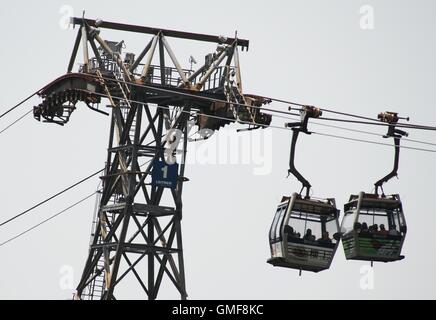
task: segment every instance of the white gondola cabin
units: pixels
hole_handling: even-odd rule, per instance
[[[304,199],[295,192],[291,197],[283,197],[282,201],[278,207],[269,233],[269,237],[271,253],[271,257],[267,262],[275,266],[283,267],[314,272],[318,272],[329,268],[332,261],[340,239],[339,232],[339,224],[338,220],[339,212],[336,208],[334,199],[328,199],[324,201],[309,199]]]
[[[344,207],[344,216],[341,227],[342,235],[342,241],[345,253],[346,259],[353,260],[388,262],[400,260],[404,258],[401,252],[407,229],[401,202],[399,195],[385,196],[379,196],[375,194],[366,194],[362,192],[358,195],[351,195],[349,201]]]

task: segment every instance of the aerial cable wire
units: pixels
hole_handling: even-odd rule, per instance
[[[422,130],[436,131],[436,127],[423,125],[401,123],[391,124],[385,123],[373,118],[333,110],[324,108],[319,109],[329,113],[371,121],[358,121],[346,119],[330,118],[321,117],[320,120],[368,125],[389,126],[394,126],[404,128]],[[209,97],[196,95],[177,91],[124,81],[117,79],[102,77],[108,80],[146,88],[157,91],[175,94],[183,96],[190,97],[240,106],[293,116],[299,116],[299,114],[257,106],[253,106]],[[101,169],[96,172],[55,194],[13,217],[1,223],[0,227],[22,216],[53,199],[93,177],[105,169]],[[28,229],[16,236],[0,244],[0,247],[13,240],[23,235],[83,202],[93,196],[96,192],[93,193],[75,203],[63,210]],[[230,118],[223,117],[201,113],[196,114],[212,118],[252,125],[282,129],[283,130],[292,130],[289,128],[262,124]],[[391,144],[378,142],[325,133],[312,131],[311,133],[322,136],[386,146],[391,146]],[[39,89],[0,115],[0,119],[14,110],[29,100],[43,89]],[[371,132],[317,123],[313,122],[317,125],[379,136],[379,134]],[[268,100],[300,107],[305,107],[308,105],[269,97],[261,97]],[[8,129],[32,112],[31,109],[0,131],[0,134]],[[436,153],[436,150],[427,149],[405,146],[400,146],[402,148],[427,152]],[[436,144],[417,140],[403,138],[402,140],[436,146]],[[269,114],[273,117],[286,118],[275,114]],[[126,99],[133,102],[142,103],[143,102]],[[168,108],[170,107],[157,106],[157,108]],[[181,112],[192,113],[189,111],[181,110]],[[114,97],[121,99],[126,100],[122,97]],[[88,91],[91,94],[99,94]],[[107,97],[107,95],[100,94],[102,96]],[[145,165],[149,161],[140,166]],[[98,77],[93,75],[89,76]]]
[[[1,227],[33,210],[42,205],[84,182],[88,180],[103,171],[105,169],[101,169],[81,180],[61,191],[13,217],[1,223],[0,226]],[[74,207],[83,202],[95,194],[96,192],[89,195],[52,216],[46,219],[34,226],[28,229],[0,244],[0,247],[20,237]],[[367,143],[392,147],[391,144],[372,141],[361,139],[347,137],[319,132],[310,131],[314,134],[327,137]],[[289,128],[262,124],[245,121],[237,120],[236,119],[223,117],[200,113],[196,115],[202,115],[213,118],[229,121],[249,124],[286,130],[292,130]],[[365,133],[375,135],[379,135],[375,133],[347,128],[316,123],[314,124],[352,131],[361,133]],[[427,149],[405,146],[400,146],[402,148],[427,152],[436,153],[436,150]],[[436,145],[436,144],[424,142],[423,141],[407,139],[412,142],[421,143],[432,145]],[[29,111],[1,132],[2,132],[31,112],[32,110]],[[127,99],[131,102],[142,103],[144,102]],[[346,120],[342,120],[346,122],[356,123],[356,121]],[[157,106],[155,107],[169,109],[169,107],[161,106]],[[182,111],[180,112],[191,113],[191,111],[180,110]],[[285,118],[285,117],[274,115],[270,115],[276,117]],[[13,110],[12,108],[4,114],[2,116]],[[141,167],[151,161],[150,160],[140,166]],[[108,95],[100,94],[96,94],[105,97]],[[335,119],[335,121],[340,121],[343,119]],[[422,126],[426,128],[430,128],[432,127]],[[125,98],[119,97],[121,99],[125,100]],[[22,103],[28,100],[26,98]],[[359,121],[358,123],[363,123]]]
[[[288,131],[292,129],[279,126],[269,125],[246,121],[238,120],[237,119],[218,116],[201,113],[196,113],[197,115],[201,115],[217,119],[229,121],[236,122],[243,124],[247,124],[256,125],[266,128],[274,128]],[[389,144],[381,143],[373,141],[361,139],[355,139],[355,141],[381,145],[386,146],[392,146]],[[429,149],[417,148],[405,146],[400,146],[400,148],[410,149],[419,151],[436,152],[436,150]],[[155,105],[156,108],[168,109],[171,107]],[[340,136],[336,136],[332,135],[332,137],[338,138],[341,137],[346,140],[350,140],[351,138]],[[143,103],[143,102],[132,100],[134,99],[127,99],[131,102],[138,103]],[[107,97],[107,95],[103,94],[93,93],[100,96]],[[181,113],[191,113],[191,111],[182,110]],[[112,96],[112,98],[117,98],[125,100],[121,97]],[[328,135],[323,133],[316,133],[321,135]],[[83,90],[89,93],[92,91]],[[382,124],[384,123],[379,123]]]
[[[353,141],[362,142],[373,144],[382,145],[392,147],[392,145],[391,144],[378,142],[368,140],[353,138],[330,134],[318,132],[311,131],[312,134],[329,137],[347,140]],[[436,150],[420,148],[405,146],[400,146],[400,148],[415,150],[420,151],[428,152],[432,153],[436,153]]]
[[[312,121],[312,124],[316,125],[321,126],[338,129],[353,132],[359,133],[376,136],[380,137],[385,135],[377,133],[362,130],[354,129],[338,126],[319,123]],[[436,143],[426,142],[428,141],[422,141],[414,139],[404,138],[404,137],[400,140],[404,141],[421,144],[433,146],[436,146]]]
[[[30,109],[30,110],[21,116],[10,124],[0,131],[0,135],[1,134],[17,123],[24,118],[34,110],[32,109]]]
[[[289,131],[293,129],[279,126],[262,124],[254,122],[239,120],[232,118],[230,118],[202,113],[198,112],[195,114],[205,116],[216,119],[228,121],[235,122],[242,124],[248,124],[255,125],[266,128],[271,128],[285,130]],[[405,146],[400,146],[400,148],[410,149],[420,151],[436,152],[436,150],[428,149],[417,148]],[[355,139],[359,142],[364,142],[372,144],[377,144],[385,146],[392,146],[389,144],[381,143],[373,141],[361,139]],[[95,93],[85,90],[81,90],[83,91],[104,97],[107,97],[107,94],[103,94]],[[158,108],[165,109],[170,109],[170,107],[166,106],[155,105],[154,107],[160,109]],[[137,101],[132,99],[126,99],[134,103],[139,103],[143,104],[144,102]],[[186,113],[190,114],[192,111],[181,110],[182,113]],[[112,98],[121,99],[126,100],[122,97],[112,96]],[[341,137],[347,140],[351,140],[346,137]],[[333,136],[337,138],[340,136]],[[320,134],[325,134],[323,133],[317,133]],[[417,142],[418,140],[414,141]],[[276,115],[271,115],[274,116]],[[384,123],[379,123],[382,124]]]
[[[16,235],[1,243],[0,242],[0,247],[1,247],[14,240],[24,235],[42,225],[57,217],[71,209],[90,198],[96,194],[98,192],[93,192],[93,193],[85,197],[71,205],[55,214],[45,219],[33,226],[27,229]]]
[[[101,169],[96,172],[74,184],[50,197],[42,201],[17,215],[1,223],[0,222],[0,227],[35,209],[45,203],[55,198],[100,173],[105,169]],[[292,130],[289,128],[269,125],[246,121],[239,120],[231,118],[217,116],[201,113],[197,113],[197,115],[202,115],[207,117],[246,124],[275,128],[285,130]],[[318,135],[354,141],[387,146],[392,146],[389,144],[378,142],[335,135],[318,132],[311,132]],[[129,83],[133,85],[149,88],[159,91],[169,92],[199,98],[198,96],[166,89],[156,88],[108,78],[112,81]],[[374,123],[342,119],[328,118],[318,118],[323,120],[336,121],[351,123],[391,126],[391,124],[381,123]],[[431,130],[436,130],[436,127],[401,124],[397,124],[394,126],[412,129]],[[40,91],[37,91],[1,115],[0,118],[13,110],[30,99],[32,97]],[[401,148],[435,153],[436,150],[427,149],[405,146],[401,146]],[[33,110],[29,110],[29,111],[0,132],[1,133],[19,121]],[[99,94],[85,90],[81,90],[93,94],[108,97],[106,94]],[[200,97],[206,99],[214,101],[221,101],[220,99],[217,99],[205,97]],[[435,145],[433,144],[415,140],[413,142]],[[298,116],[299,115],[286,112],[280,112],[290,115]],[[132,102],[142,103],[144,102],[127,99]],[[164,108],[169,109],[169,107],[161,106],[155,106],[158,108]],[[190,115],[191,111],[180,110]],[[112,97],[124,100],[126,99],[124,97]],[[241,105],[241,104],[229,102],[230,104],[237,105]],[[229,103],[228,101],[223,100],[221,102]],[[273,112],[277,112],[277,110],[272,110]],[[253,107],[247,105],[242,106]],[[270,115],[274,117],[278,115]],[[347,129],[351,131],[355,129]]]
[[[235,102],[230,102],[226,100],[219,99],[182,92],[176,91],[170,89],[160,88],[142,84],[135,83],[127,81],[105,77],[99,77],[95,75],[89,75],[93,77],[130,85],[138,87],[142,87],[147,89],[189,97],[211,101],[218,102],[240,106],[272,112],[295,116],[301,116],[298,114],[287,111],[278,110],[257,106],[253,106]],[[383,126],[393,126],[414,129],[436,131],[436,126],[429,126],[403,123],[391,124],[375,119],[331,110],[319,108],[322,110],[327,110],[327,112],[332,112],[360,118],[372,121],[360,121],[344,119],[319,117],[319,119],[330,121],[335,121],[352,123]],[[273,99],[279,102],[283,102],[290,103],[283,100]],[[293,103],[294,105],[305,106],[301,104]],[[95,94],[95,92],[87,91],[88,93]],[[125,99],[124,97],[114,97],[116,98]],[[267,97],[262,97],[266,99],[272,99]],[[136,102],[140,104],[145,102]]]
[[[319,117],[318,120],[333,121],[338,122],[351,123],[367,125],[384,126],[389,126],[387,127],[393,126],[403,128],[414,129],[421,130],[436,131],[436,127],[432,126],[427,126],[411,124],[401,123],[391,124],[383,122],[379,122],[379,123],[375,122],[371,122],[352,120],[345,119],[331,118]]]
[[[101,169],[68,187],[59,192],[40,202],[28,209],[16,215],[1,223],[0,222],[0,227],[1,227],[14,220],[26,214],[40,206],[55,198],[64,193],[86,181],[95,176],[104,170],[105,169]]]
[[[47,218],[33,226],[10,238],[4,242],[0,243],[0,247],[1,247],[14,240],[21,237],[29,232],[50,221],[85,201],[97,193],[99,191],[96,191],[74,203],[66,208],[55,214]],[[322,136],[326,136],[354,141],[366,142],[376,144],[380,144],[388,146],[392,146],[389,144],[381,143],[370,141],[346,137],[315,132],[312,131],[311,133]],[[408,147],[404,146],[403,148],[432,152],[436,152],[436,150],[430,150],[418,148]],[[150,160],[139,166],[141,167],[150,162]],[[97,173],[101,172],[100,169]],[[281,128],[287,130],[289,129],[283,128]],[[0,226],[4,224],[3,222]]]
[[[299,116],[299,114],[293,113],[286,111],[272,109],[259,106],[253,106],[235,102],[230,102],[225,100],[191,94],[190,93],[180,92],[169,89],[161,88],[130,82],[122,80],[105,77],[100,77],[96,75],[89,75],[89,76],[134,86],[141,87],[157,91],[169,93],[173,94],[216,102],[220,102],[254,109],[258,109],[276,113],[278,113],[295,116]],[[372,122],[355,121],[346,119],[326,118],[324,117],[318,118],[323,120],[344,122],[361,124],[385,126],[392,126],[392,124],[385,123],[375,119],[332,110],[320,108],[320,109],[325,111],[348,116],[355,117],[372,121]],[[404,128],[436,131],[436,127],[432,126],[417,125],[411,124],[397,123],[395,126]],[[28,100],[42,90],[42,88],[29,96],[13,107],[8,110],[0,116],[0,118],[13,110]],[[305,105],[288,101],[267,97],[262,97],[269,100],[305,107]]]
[[[76,206],[85,201],[100,191],[98,190],[96,191],[95,191],[91,194],[83,198],[64,209],[57,213],[42,221],[11,238],[1,243],[0,242],[0,247],[18,238],[44,224]],[[147,164],[151,162],[151,160],[149,160],[139,166],[142,167]],[[100,180],[99,187],[101,183],[101,181]],[[100,171],[97,172],[101,172],[101,169]]]
[[[378,119],[377,119],[369,117],[357,115],[349,113],[341,112],[327,109],[323,108],[320,108],[322,111],[339,115],[345,116],[352,117],[365,120],[373,121],[378,122],[382,122]]]
[[[353,129],[345,127],[333,125],[330,125],[316,122],[312,120],[311,124],[315,125],[320,126],[338,129],[353,132],[371,135],[381,137],[379,136],[383,136],[383,134],[376,133],[363,130]],[[430,142],[412,139],[402,137],[402,141],[406,141],[421,144],[433,146],[436,146],[436,143],[432,143]],[[300,120],[297,118],[287,117],[278,115],[274,115],[274,117],[279,118],[291,120]]]
[[[103,79],[134,86],[147,88],[152,90],[175,94],[188,97],[192,97],[197,99],[201,99],[235,105],[254,109],[258,109],[276,113],[278,113],[295,116],[299,116],[299,114],[292,113],[288,111],[277,110],[260,106],[253,106],[235,102],[230,102],[225,100],[191,94],[190,93],[180,92],[169,89],[161,88],[125,81],[120,79],[116,79],[105,77],[99,77],[95,75],[88,75],[97,78],[103,78]],[[318,118],[323,120],[344,122],[371,125],[392,126],[392,124],[385,123],[373,118],[347,113],[337,111],[324,108],[320,108],[320,110],[341,115],[358,118],[371,121],[371,122],[356,121],[344,119],[330,118]],[[436,131],[436,127],[432,126],[420,125],[412,124],[398,123],[394,126],[412,129],[416,129]],[[24,99],[20,102],[2,114],[0,116],[1,118],[13,110],[27,101],[42,90],[42,88]],[[308,105],[269,97],[262,97],[268,100],[304,107]]]
[[[349,113],[341,112],[324,108],[320,107],[318,108],[322,111],[323,111],[340,115],[352,117],[378,122],[381,120],[377,119],[358,115]],[[280,102],[281,103],[303,107],[307,106],[307,105],[290,101],[268,97],[263,97],[272,101]]]
[[[34,96],[40,92],[43,88],[42,88],[37,91],[36,91],[18,103],[0,115],[0,118],[4,117],[6,115],[20,106],[24,103],[31,99]]]

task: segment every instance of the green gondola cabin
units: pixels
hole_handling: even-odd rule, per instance
[[[362,192],[358,195],[351,195],[349,201],[344,207],[344,216],[341,227],[342,237],[342,241],[345,253],[346,259],[351,260],[358,260],[384,262],[390,262],[404,259],[404,257],[401,252],[407,230],[402,204],[399,195],[383,196],[379,196],[375,194],[366,194]]]

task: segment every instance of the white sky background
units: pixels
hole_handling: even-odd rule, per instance
[[[381,111],[396,111],[405,116],[410,116],[413,123],[436,125],[436,88],[435,1],[410,1],[307,1],[219,1],[212,6],[203,1],[47,1],[41,2],[15,1],[3,6],[0,12],[1,41],[0,59],[2,67],[0,105],[0,113],[65,72],[77,30],[63,30],[59,25],[61,5],[71,5],[78,17],[84,9],[87,17],[142,25],[210,34],[233,36],[236,29],[240,38],[250,39],[250,50],[240,54],[244,92],[271,96],[374,117]],[[385,187],[386,192],[401,194],[408,225],[408,233],[403,250],[406,260],[388,264],[374,264],[374,290],[362,290],[360,269],[366,262],[346,261],[340,245],[330,270],[317,274],[305,273],[298,278],[298,271],[275,268],[265,262],[269,256],[268,232],[276,206],[282,197],[300,189],[299,183],[293,178],[285,179],[287,173],[290,132],[268,128],[271,134],[272,152],[264,155],[273,162],[270,175],[253,175],[255,164],[243,165],[188,165],[186,174],[191,180],[185,184],[183,230],[187,288],[190,299],[361,299],[436,298],[434,289],[436,260],[432,241],[436,220],[434,209],[435,154],[402,149],[399,176]],[[0,136],[2,173],[0,181],[1,222],[103,167],[106,156],[109,122],[107,118],[80,105],[65,127],[39,123],[30,116]],[[74,269],[74,288],[79,280],[87,254],[94,203],[92,199],[30,233],[0,248],[0,299],[68,299],[75,289],[63,289],[59,284],[63,265]],[[314,186],[314,196],[335,198],[340,209],[351,193],[372,190],[373,183],[392,168],[393,148],[311,135],[300,138],[296,165]],[[99,181],[95,178],[28,215],[0,229],[0,242],[64,208],[95,190]],[[181,63],[186,67],[191,53],[201,63],[205,54],[216,49],[212,44],[199,44],[169,39]],[[103,30],[101,36],[109,40],[125,40],[129,51],[139,53],[150,36],[122,34]],[[360,29],[360,7],[367,4],[374,6],[375,28],[369,31]],[[0,120],[1,129],[39,102],[36,98]],[[311,125],[312,130],[386,142],[380,138]],[[410,131],[410,138],[435,142],[436,133]],[[136,287],[133,283],[122,290],[125,297],[138,298]],[[233,125],[232,139],[250,135],[255,141],[263,132],[235,133]],[[158,298],[178,298],[176,292],[165,287]],[[283,126],[284,119],[276,119],[273,124]],[[384,135],[385,129],[369,128]],[[272,104],[285,110],[285,105]]]

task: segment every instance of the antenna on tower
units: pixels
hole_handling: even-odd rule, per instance
[[[190,56],[189,60],[190,66],[190,70],[193,71],[193,64],[197,64],[197,62],[195,58],[191,55]]]

